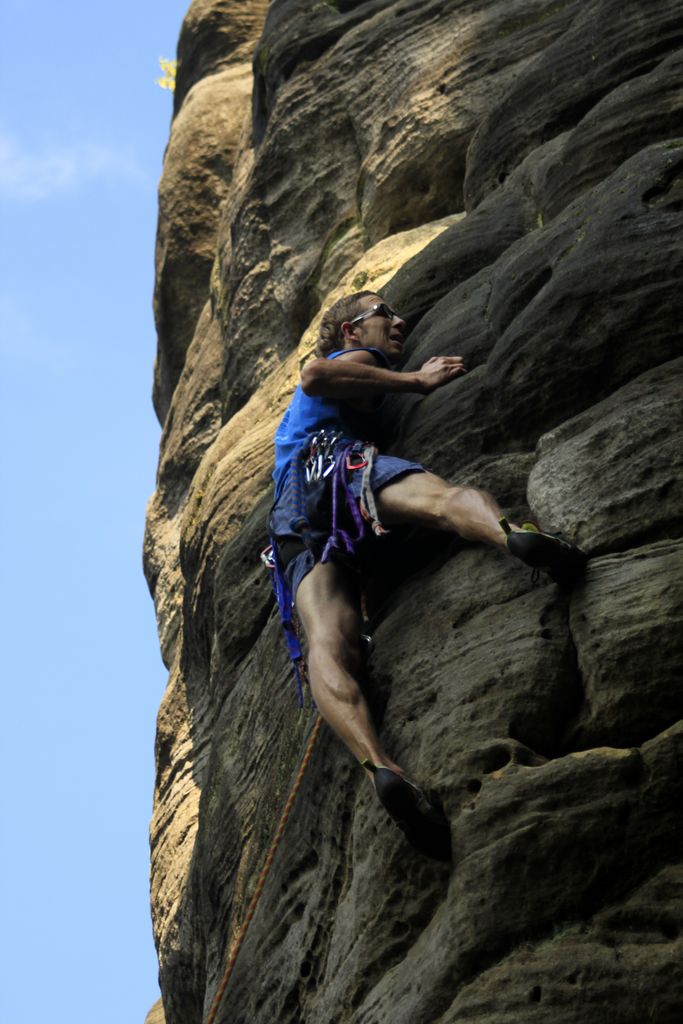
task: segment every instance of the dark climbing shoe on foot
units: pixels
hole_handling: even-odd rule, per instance
[[[378,798],[383,806],[414,848],[424,855],[440,861],[451,861],[451,838],[449,824],[442,811],[421,789],[388,768],[371,766],[365,763],[373,772],[373,779]]]
[[[546,533],[539,530],[534,524],[525,523],[520,531],[512,531],[506,519],[502,518],[500,522],[506,534],[507,545],[510,553],[535,570],[545,571],[556,583],[568,587],[583,573],[587,559],[586,555],[567,538],[559,533]]]

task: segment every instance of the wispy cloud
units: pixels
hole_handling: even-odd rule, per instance
[[[37,152],[31,152],[15,138],[0,129],[0,198],[22,201],[38,201],[47,199],[56,194],[74,190],[95,180],[106,180],[144,187],[150,184],[149,177],[132,152],[105,143],[84,141],[63,145],[52,144]]]

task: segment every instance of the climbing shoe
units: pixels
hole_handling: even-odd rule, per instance
[[[588,557],[567,538],[559,533],[543,533],[534,523],[523,523],[521,531],[512,531],[506,518],[501,516],[500,524],[506,535],[507,547],[511,554],[536,571],[544,571],[557,583],[563,586],[569,586],[582,574]]]
[[[442,811],[420,788],[388,768],[375,766],[366,760],[362,765],[372,771],[375,790],[382,805],[413,847],[425,856],[442,861],[451,861],[451,840],[449,824]]]

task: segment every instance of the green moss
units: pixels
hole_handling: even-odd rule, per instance
[[[544,222],[542,213],[539,209],[537,216],[537,226],[538,228],[542,228],[544,226]]]
[[[363,289],[369,278],[369,274],[363,270],[355,276],[351,283],[351,287],[353,292],[359,291]]]
[[[266,44],[260,49],[258,56],[258,66],[261,74],[265,75],[270,54],[270,47]]]
[[[202,482],[201,482],[200,486],[200,490],[205,491],[210,481],[214,475],[216,470],[216,464],[212,464],[208,467]]]
[[[319,263],[321,268],[324,266],[332,250],[345,235],[358,225],[357,219],[353,217],[346,220],[342,221],[332,229],[324,245]]]
[[[198,524],[200,520],[199,513],[209,483],[215,473],[216,468],[215,464],[209,466],[202,480],[198,485],[196,489],[192,491],[189,500],[191,510],[188,518],[185,522],[181,534],[181,539],[186,542],[190,534]]]
[[[683,140],[674,140],[667,143],[665,146],[666,149],[677,149],[683,147]]]

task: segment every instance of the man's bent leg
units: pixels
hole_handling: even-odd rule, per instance
[[[368,774],[380,802],[414,847],[426,855],[439,860],[450,860],[450,828],[443,814],[418,787],[406,780],[401,769],[384,751],[376,734],[367,705],[354,676],[360,666],[359,634],[360,618],[348,574],[333,563],[317,564],[300,582],[296,596],[296,608],[309,642],[308,669],[312,692],[321,714],[359,760],[369,759],[375,767]]]
[[[380,519],[387,525],[406,523],[417,523],[433,528],[454,531],[467,540],[488,542],[511,554],[535,570],[541,569],[560,585],[571,585],[585,569],[586,555],[565,537],[536,530],[521,529],[501,518],[501,510],[494,498],[486,492],[472,487],[452,486],[431,473],[412,473],[382,487],[377,495],[376,502]]]
[[[367,704],[355,677],[360,670],[361,658],[359,635],[361,626],[356,597],[348,574],[339,566],[329,562],[316,565],[299,584],[296,595],[296,610],[308,642],[308,673],[312,694],[320,713],[359,761],[369,759],[373,764],[382,765],[402,773],[401,769],[384,751],[375,730]]]
[[[403,524],[419,524],[435,529],[454,531],[466,540],[487,542],[507,551],[505,534],[499,521],[503,513],[492,495],[476,488],[453,486],[434,474],[426,472],[409,474],[385,486],[375,497],[380,520],[387,526]]]

